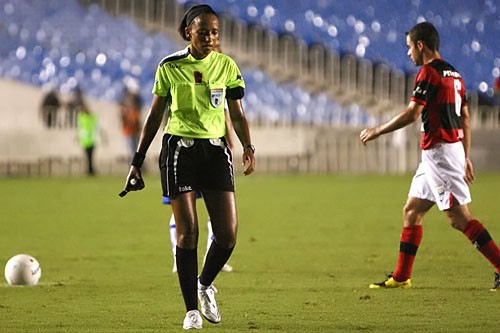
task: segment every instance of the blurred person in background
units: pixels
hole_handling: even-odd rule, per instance
[[[494,101],[495,101],[494,105],[498,107],[500,107],[500,76],[496,78],[494,82]]]
[[[59,110],[61,106],[60,98],[56,88],[51,88],[44,96],[41,103],[39,110],[40,117],[45,126],[50,129],[56,127],[59,116]]]
[[[196,5],[186,11],[178,30],[182,38],[190,43],[188,47],[164,58],[157,68],[153,90],[154,96],[125,185],[125,192],[144,189],[141,168],[147,151],[162,122],[165,110],[169,110],[169,120],[165,130],[160,158],[160,167],[163,195],[170,198],[176,222],[177,238],[176,258],[179,282],[186,310],[183,326],[185,330],[202,328],[202,320],[198,307],[198,299],[201,305],[201,313],[210,323],[220,323],[221,317],[215,298],[216,291],[212,284],[219,272],[229,259],[235,247],[238,223],[234,187],[234,176],[231,151],[227,148],[224,103],[226,99],[233,127],[243,147],[243,173],[249,176],[255,169],[254,147],[251,143],[249,127],[242,106],[245,85],[239,69],[232,58],[212,50],[219,37],[219,18],[209,5]],[[196,191],[201,192],[211,220],[215,237],[209,250],[201,273],[198,278],[198,267],[197,248],[199,232],[196,205]]]
[[[78,138],[80,146],[83,148],[85,154],[87,170],[87,174],[92,177],[96,172],[94,165],[94,151],[99,133],[99,128],[97,116],[91,112],[88,106],[83,99],[83,98],[80,88],[79,90],[80,97],[76,121]]]
[[[408,50],[407,54],[416,65],[421,67],[415,79],[415,86],[408,107],[390,120],[376,127],[363,129],[360,134],[360,139],[363,144],[413,123],[421,116],[422,120],[422,137],[421,141],[422,159],[411,184],[407,200],[403,210],[403,228],[400,240],[399,256],[395,270],[384,281],[370,284],[370,288],[408,288],[412,285],[410,279],[414,262],[423,234],[422,224],[425,214],[436,204],[447,216],[451,226],[464,234],[495,269],[493,291],[500,290],[500,250],[483,224],[472,215],[468,206],[471,201],[470,186],[474,180],[473,166],[470,158],[471,142],[470,119],[465,85],[460,73],[439,55],[439,35],[435,27],[430,22],[423,22],[414,26],[406,35]]]
[[[77,116],[81,109],[84,108],[84,102],[83,93],[79,85],[77,85],[72,92],[70,100],[66,104],[66,109],[64,123],[64,127],[72,128],[76,127],[77,123]]]
[[[140,113],[142,106],[142,100],[139,94],[134,91],[130,88],[126,87],[119,106],[120,117],[122,126],[122,132],[128,152],[128,163],[131,162],[137,148],[140,131]]]

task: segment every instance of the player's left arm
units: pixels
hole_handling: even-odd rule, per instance
[[[390,120],[376,127],[371,128],[367,128],[361,131],[360,136],[360,141],[365,145],[369,141],[374,140],[381,135],[389,133],[404,127],[416,121],[419,117],[422,112],[424,105],[418,103],[414,101],[410,101],[406,109],[395,116]]]
[[[227,144],[230,149],[233,149],[234,145],[234,141],[232,136],[233,126],[230,118],[229,111],[227,107],[225,107],[224,111],[225,115],[226,133],[225,137],[226,139]]]
[[[465,155],[465,170],[464,179],[469,185],[472,184],[475,178],[472,163],[470,159],[471,141],[470,116],[469,110],[467,105],[463,105],[461,109],[460,120],[461,118],[461,124],[463,131],[463,136],[462,143],[464,147]]]
[[[239,140],[243,146],[243,163],[245,166],[243,171],[245,175],[249,175],[254,171],[255,167],[255,161],[254,152],[250,135],[250,131],[246,117],[244,113],[241,99],[233,99],[227,98],[227,104],[229,111],[229,113],[234,130]]]

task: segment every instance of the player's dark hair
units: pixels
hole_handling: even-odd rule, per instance
[[[428,22],[421,22],[405,33],[409,37],[413,44],[416,44],[419,40],[423,42],[430,50],[435,51],[439,51],[439,47],[440,41],[439,34],[437,30],[432,23]]]
[[[210,6],[205,4],[196,5],[189,8],[185,13],[181,21],[178,31],[181,36],[184,40],[189,41],[189,39],[186,35],[185,30],[192,22],[196,17],[202,14],[212,14],[218,17],[216,13]]]

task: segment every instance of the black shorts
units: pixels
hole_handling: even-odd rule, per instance
[[[159,158],[163,195],[169,197],[196,190],[199,191],[229,191],[234,192],[234,173],[231,152],[227,145],[225,138],[211,139],[202,139],[184,138],[166,133],[163,137],[161,153]]]

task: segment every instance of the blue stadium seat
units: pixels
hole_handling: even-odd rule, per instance
[[[500,70],[500,45],[497,41],[500,31],[498,1],[484,1],[473,4],[467,0],[415,1],[392,1],[388,0],[370,1],[346,1],[318,0],[293,2],[293,7],[288,1],[250,0],[205,0],[218,11],[228,13],[253,24],[260,24],[281,34],[292,34],[310,44],[321,43],[340,53],[352,53],[375,62],[383,62],[412,74],[416,69],[406,55],[406,47],[404,33],[416,23],[425,20],[433,22],[441,33],[441,54],[463,74],[469,89],[485,92],[485,84],[490,88]],[[187,1],[178,0],[181,4]]]
[[[179,46],[161,34],[148,34],[129,18],[123,16],[113,17],[96,5],[84,6],[75,0],[65,1],[55,0],[30,2],[7,0],[0,0],[0,19],[4,28],[0,30],[0,54],[5,55],[0,58],[0,76],[41,86],[48,84],[59,86],[63,91],[71,91],[78,83],[88,96],[109,100],[119,100],[126,80],[133,79],[139,83],[140,92],[146,104],[150,102],[153,74],[159,61],[165,56],[177,50]],[[293,84],[278,84],[260,70],[252,69],[243,69],[247,84],[248,95],[245,101],[245,107],[250,119],[275,122],[298,122],[317,123],[350,121],[352,117],[338,117],[339,113],[349,114],[349,109],[343,110],[341,106],[325,95],[314,96]]]

